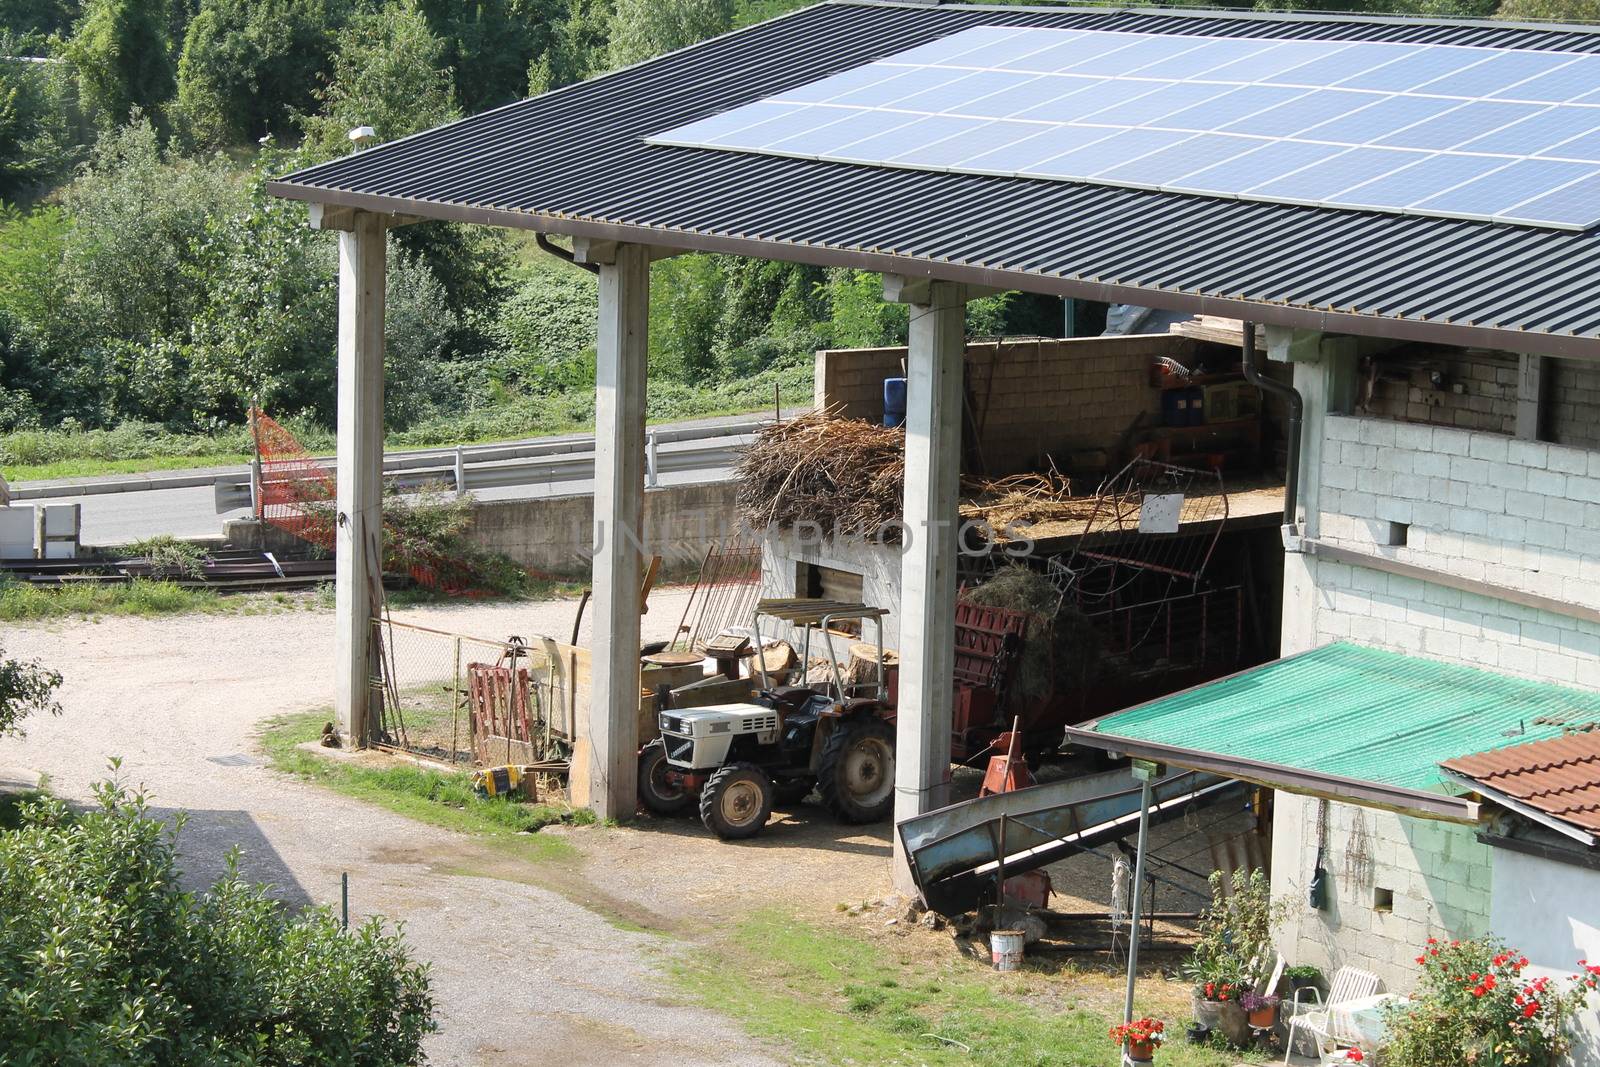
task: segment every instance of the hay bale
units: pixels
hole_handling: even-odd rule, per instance
[[[1073,605],[1063,603],[1062,595],[1044,575],[1022,564],[1010,564],[983,583],[963,591],[962,599],[970,603],[1024,612],[1034,618],[1012,674],[1011,693],[1022,700],[1043,699],[1059,688],[1086,686],[1093,678],[1100,660],[1100,638],[1089,622]]]
[[[738,466],[738,504],[747,524],[759,529],[771,524],[789,528],[801,523],[817,524],[824,532],[883,537],[884,542],[896,541],[904,488],[904,432],[862,420],[845,419],[814,411],[765,428],[744,452]]]

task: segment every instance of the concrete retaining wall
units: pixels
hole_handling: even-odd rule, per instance
[[[593,498],[589,494],[554,497],[476,501],[471,538],[486,549],[502,553],[525,566],[558,574],[584,574],[589,569],[593,542]],[[666,486],[645,491],[643,515],[643,550],[662,555],[666,566],[698,565],[709,545],[733,535],[738,518],[735,501],[737,482],[726,480]],[[225,542],[236,547],[281,551],[302,550],[305,544],[273,527],[238,519],[225,525]]]

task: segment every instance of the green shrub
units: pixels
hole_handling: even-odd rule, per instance
[[[1196,995],[1209,1000],[1236,1001],[1259,980],[1270,965],[1273,930],[1286,915],[1289,901],[1272,901],[1269,879],[1260,868],[1252,870],[1236,869],[1226,883],[1220,870],[1209,877],[1213,901],[1203,913],[1199,925],[1199,938],[1182,973],[1194,984]]]
[[[1475,1064],[1491,1067],[1549,1067],[1571,1048],[1570,1020],[1585,1006],[1590,993],[1600,986],[1600,966],[1579,961],[1582,971],[1566,979],[1524,976],[1530,960],[1494,937],[1445,942],[1430,937],[1416,960],[1423,970],[1410,1000],[1388,1010],[1383,1061],[1393,1067],[1464,1067]]]
[[[98,808],[75,818],[60,801],[47,800],[24,809],[20,829],[0,834],[0,1041],[8,1063],[23,1065],[329,1065],[381,1067],[421,1062],[421,1039],[435,1028],[427,967],[412,960],[399,932],[388,932],[377,918],[349,931],[324,907],[291,914],[259,887],[242,881],[234,867],[207,893],[195,895],[180,888],[174,853],[176,831],[149,815],[142,797],[103,783]]]
[[[181,540],[171,535],[158,535],[130,543],[125,547],[128,554],[143,560],[156,572],[165,576],[196,579],[202,577],[204,566],[211,561],[211,556],[203,547],[192,542]]]

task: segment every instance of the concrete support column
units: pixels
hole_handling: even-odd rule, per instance
[[[1536,441],[1542,439],[1544,426],[1546,387],[1546,358],[1534,355],[1519,354],[1519,363],[1515,434],[1518,439]]]
[[[901,567],[900,667],[894,816],[895,822],[948,804],[951,760],[957,546],[966,287],[957,283],[886,284],[886,292],[910,303],[904,506],[905,539]],[[901,892],[915,892],[898,835],[894,836],[894,879]]]
[[[373,621],[377,616],[381,591],[385,280],[385,225],[378,215],[357,212],[340,235],[337,395],[337,443],[335,664],[337,673],[334,698],[337,726],[349,745],[365,745],[376,729],[380,698],[372,683],[379,670]]]
[[[594,519],[592,672],[588,729],[588,804],[601,819],[630,819],[635,813],[637,798],[638,711],[640,699],[640,595],[643,573],[641,526],[645,449],[645,408],[650,248],[635,244],[590,249],[588,259],[599,262],[599,319],[597,341]]]

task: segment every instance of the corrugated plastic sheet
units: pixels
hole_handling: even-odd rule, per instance
[[[1600,729],[1557,737],[1467,756],[1444,763],[1445,768],[1480,783],[1485,789],[1492,790],[1589,831],[1600,833]]]
[[[1600,695],[1340,642],[1105,717],[1094,726],[1095,732],[1417,790],[1448,792],[1440,762],[1561,734],[1561,726],[1535,722],[1549,715],[1600,715]]]
[[[1117,300],[1147,295],[1151,304],[1239,311],[1239,300],[1263,309],[1262,320],[1312,325],[1331,312],[1405,324],[1406,337],[1443,327],[1494,332],[1453,341],[1574,355],[1600,351],[1600,302],[1594,299],[1600,248],[1594,235],[1456,220],[1244,201],[1054,181],[937,173],[644,144],[645,137],[973,26],[998,24],[1264,38],[1416,42],[1600,52],[1600,31],[1317,16],[1219,16],[1112,10],[1080,11],[841,2],[824,4],[626,70],[301,171],[269,187],[280,196],[377,210],[527,225],[610,239],[645,240],[883,269],[881,260],[997,272],[1056,280],[1064,292]]]

